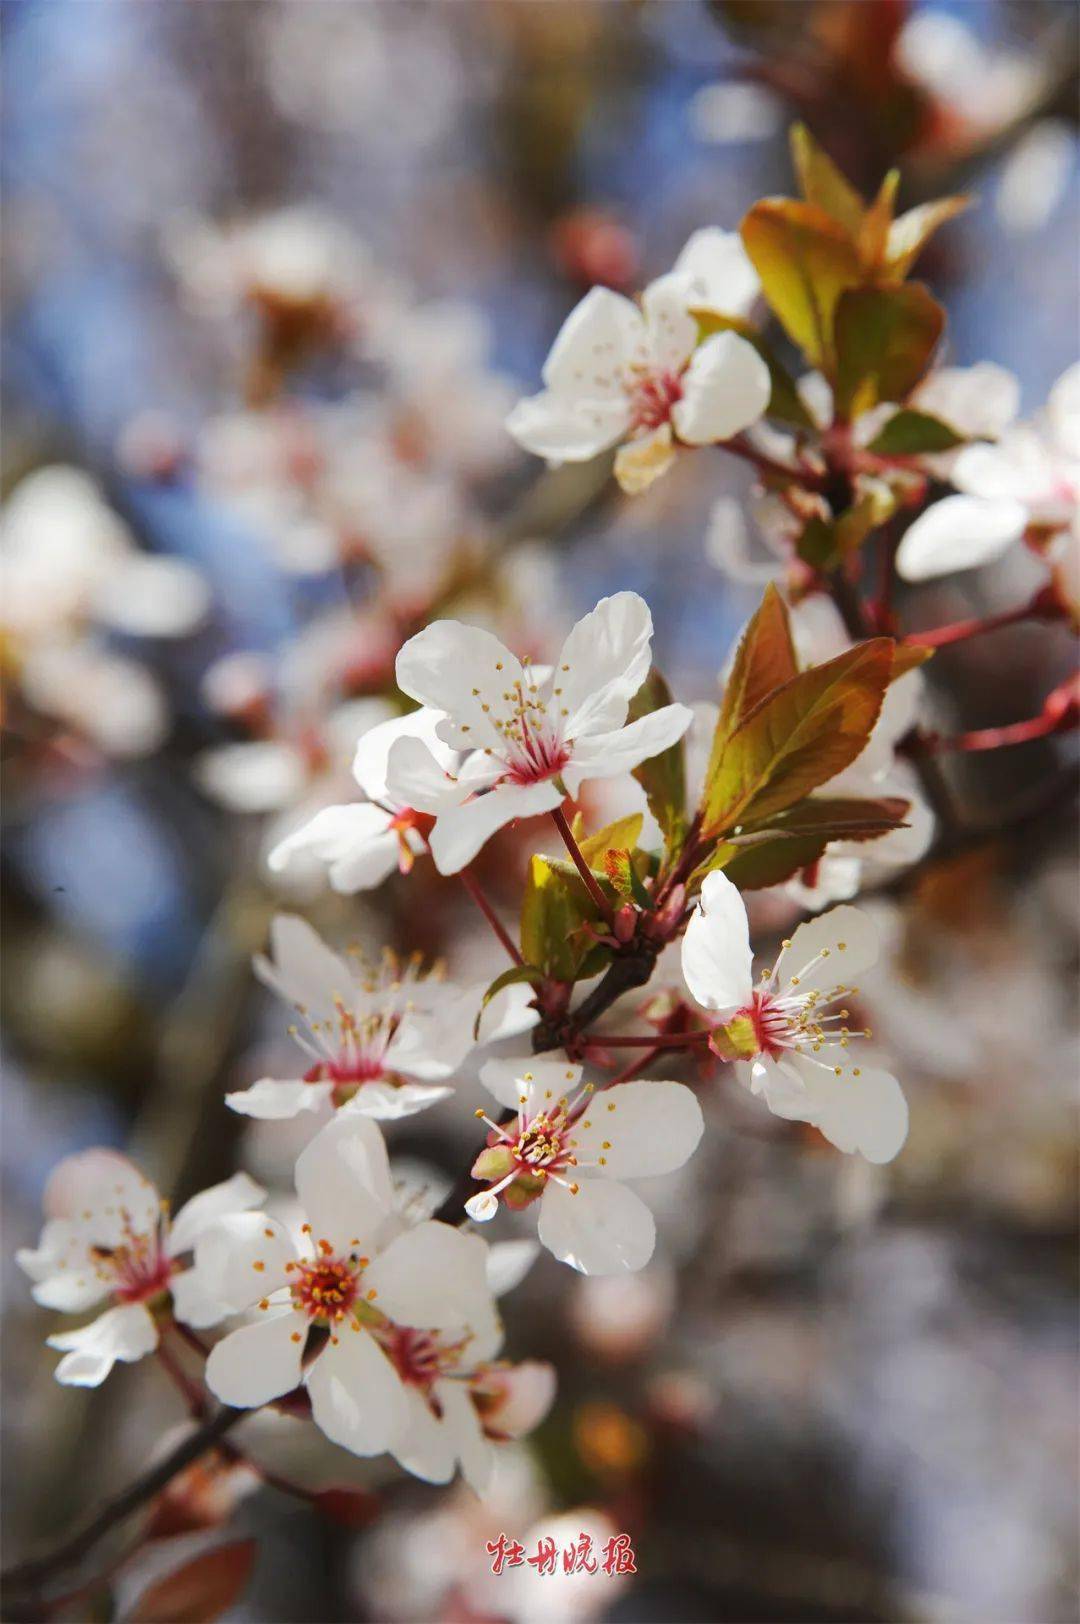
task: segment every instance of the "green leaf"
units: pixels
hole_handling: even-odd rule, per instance
[[[579,848],[588,866],[593,869],[603,873],[605,853],[624,848],[633,849],[639,839],[643,823],[643,814],[635,813],[616,820],[591,836],[578,839]]]
[[[794,342],[801,348],[811,365],[823,367],[830,377],[834,373],[833,318],[837,299],[844,290],[859,285],[864,273],[855,244],[833,217],[813,204],[775,198],[762,200],[751,208],[740,225],[744,246],[761,280],[766,299]]]
[[[692,307],[690,313],[698,321],[699,341],[722,331],[734,331],[750,343],[769,367],[771,382],[771,393],[766,415],[805,430],[813,431],[817,426],[799,395],[795,382],[758,331],[749,321],[704,307]]]
[[[686,826],[685,742],[681,739],[661,753],[641,763],[632,774],[645,792],[649,808],[664,836],[667,855],[672,856],[681,846]],[[654,667],[630,703],[627,721],[632,722],[671,703],[671,693],[662,674]],[[633,848],[640,834],[641,818],[633,835],[609,844]]]
[[[820,570],[828,569],[835,561],[837,556],[837,545],[833,522],[815,514],[808,519],[796,543],[796,552],[798,557],[813,568]]]
[[[538,985],[544,981],[543,972],[535,965],[526,963],[509,967],[491,982],[484,994],[474,1024],[473,1032],[474,1040],[478,1039],[480,1025],[484,1011],[492,999],[507,986],[527,982]]]
[[[864,200],[815,140],[804,124],[796,123],[790,130],[790,147],[799,185],[806,202],[817,206],[837,221],[852,238],[858,237],[866,211]]]
[[[889,229],[885,251],[885,269],[890,280],[904,281],[929,239],[940,227],[970,207],[974,199],[964,195],[957,195],[922,204],[908,211],[895,220]]]
[[[521,948],[528,965],[538,967],[545,977],[569,983],[597,974],[610,959],[610,949],[603,945],[590,943],[581,933],[582,925],[598,923],[600,915],[596,905],[573,865],[533,855],[522,902],[521,925]]]
[[[885,456],[907,456],[947,451],[965,443],[965,438],[938,417],[910,408],[903,408],[892,416],[868,447],[869,451]]]
[[[749,847],[721,841],[707,863],[693,875],[687,891],[693,895],[708,872],[721,869],[740,890],[764,889],[780,884],[819,860],[824,853],[828,842],[825,836],[810,834],[796,836],[778,834],[759,840]]]
[[[766,586],[761,604],[747,625],[740,640],[724,692],[705,779],[705,797],[719,766],[726,742],[743,720],[770,694],[797,675],[798,666],[791,634],[789,611],[775,584],[771,582]]]
[[[944,327],[945,312],[924,286],[916,284],[908,286],[851,288],[839,294],[835,314],[835,339],[837,358],[837,409],[846,419],[857,416],[880,401],[901,401],[924,375]]]
[[[878,715],[891,672],[894,645],[891,639],[880,638],[859,644],[823,664],[798,674],[758,704],[727,741],[708,789],[704,811],[706,829],[720,834],[786,809],[850,764],[862,750]]]

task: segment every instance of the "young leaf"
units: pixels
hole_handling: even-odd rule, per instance
[[[639,839],[643,823],[643,814],[635,813],[616,820],[591,836],[579,839],[579,848],[588,866],[602,872],[604,867],[604,856],[609,850],[627,847],[633,849]]]
[[[768,820],[770,834],[781,834],[789,838],[810,834],[823,836],[828,840],[863,841],[875,839],[903,825],[910,808],[910,802],[901,797],[884,797],[870,798],[817,795],[808,797]]]
[[[859,250],[864,263],[868,270],[877,270],[886,251],[889,230],[893,222],[895,199],[900,180],[900,170],[892,169],[886,174],[876,197],[866,212],[858,237]]]
[[[255,1559],[256,1541],[248,1539],[215,1547],[196,1556],[149,1586],[137,1600],[129,1616],[130,1624],[211,1624],[234,1606],[247,1585]]]
[[[945,312],[924,286],[916,284],[910,286],[853,288],[840,293],[835,310],[835,340],[837,359],[837,410],[849,419],[881,401],[901,401],[924,375],[944,327]]]
[[[973,200],[966,195],[957,195],[920,205],[908,211],[893,222],[888,233],[885,252],[885,269],[891,281],[904,281],[926,243],[941,226],[970,207]]]
[[[838,557],[834,523],[818,515],[813,515],[807,521],[795,544],[797,556],[813,568],[823,570],[832,566]]]
[[[671,855],[680,847],[685,832],[686,808],[685,744],[682,738],[666,750],[640,764],[632,774],[645,792],[649,808],[664,836],[667,855]],[[654,667],[630,703],[627,721],[631,722],[670,703],[671,693],[663,677]],[[640,834],[642,821],[639,816],[636,830],[608,843],[612,846],[634,847]]]
[[[790,143],[793,162],[804,199],[829,214],[853,238],[857,238],[863,223],[866,207],[863,199],[814,139],[805,125],[798,123],[791,128]]]
[[[761,604],[747,625],[740,640],[724,693],[706,776],[706,785],[711,783],[726,741],[744,719],[762,700],[797,674],[798,666],[792,639],[788,609],[775,584],[771,582],[766,586]]]
[[[878,715],[891,672],[893,640],[880,638],[859,644],[825,663],[800,673],[759,703],[728,739],[707,789],[704,816],[706,830],[723,833],[751,820],[759,821],[788,807],[845,768],[862,751]]]
[[[740,890],[764,889],[780,884],[821,859],[828,842],[826,836],[807,834],[797,836],[778,834],[767,837],[748,847],[721,841],[708,862],[692,876],[688,889],[690,895],[694,894],[708,872],[721,869]]]
[[[939,418],[911,408],[902,408],[891,417],[867,448],[872,452],[886,456],[907,456],[943,452],[965,443],[964,437]]]
[[[769,368],[771,383],[771,393],[766,415],[805,430],[814,430],[816,426],[797,390],[794,380],[753,325],[744,318],[735,317],[704,307],[693,307],[689,313],[697,320],[700,341],[719,332],[734,331],[753,346]]]
[[[529,965],[538,967],[545,977],[570,983],[597,974],[611,956],[604,945],[591,945],[581,934],[581,926],[599,922],[599,910],[573,866],[533,855],[522,903],[521,924],[521,946],[523,956]]]
[[[890,682],[894,682],[901,676],[925,663],[935,655],[934,647],[910,643],[896,643],[894,647],[893,663]]]
[[[830,376],[834,370],[833,315],[839,293],[860,283],[863,273],[856,245],[832,216],[812,204],[777,198],[761,200],[751,208],[742,223],[741,232],[745,248],[760,277],[767,300],[793,341],[801,348],[811,365],[823,367]]]

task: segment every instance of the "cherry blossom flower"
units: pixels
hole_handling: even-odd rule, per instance
[[[466,1213],[479,1223],[495,1217],[500,1195],[509,1207],[518,1208],[539,1200],[538,1239],[553,1255],[585,1274],[614,1274],[644,1267],[655,1248],[655,1224],[647,1205],[621,1181],[673,1172],[692,1155],[705,1127],[700,1107],[690,1088],[672,1081],[622,1082],[594,1096],[592,1085],[581,1086],[582,1067],[546,1058],[491,1060],[481,1069],[481,1080],[500,1104],[517,1112],[515,1121],[504,1128],[478,1113],[490,1128],[489,1143],[473,1166],[473,1175],[490,1186],[466,1201]]]
[[[1080,362],[1065,372],[1052,389],[1045,410],[1030,424],[1018,424],[1005,432],[998,443],[970,446],[958,453],[950,475],[958,494],[947,496],[926,510],[906,531],[897,554],[896,567],[903,580],[920,581],[994,562],[1030,528],[1047,536],[1070,531],[1074,542],[1080,541]]]
[[[728,439],[761,418],[768,405],[771,389],[768,369],[752,345],[732,331],[716,334],[699,345],[694,307],[704,307],[741,315],[757,295],[758,282],[738,239],[720,231],[701,231],[692,236],[672,272],[648,285],[638,305],[610,289],[595,286],[566,318],[543,368],[544,392],[519,402],[506,421],[510,433],[524,448],[554,464],[588,460],[625,441],[614,462],[617,479],[628,493],[645,489],[675,461],[677,443],[703,445]]]
[[[849,1047],[853,1038],[870,1035],[849,1030],[847,1007],[830,1012],[828,1007],[859,992],[850,980],[835,981],[833,965],[847,978],[860,975],[875,963],[878,951],[877,931],[867,915],[844,905],[798,927],[773,967],[754,986],[747,911],[737,888],[720,872],[708,875],[682,943],[682,967],[687,986],[697,1002],[720,1017],[712,1045],[727,1058],[735,1058],[738,1079],[776,1115],[812,1124],[841,1151],[861,1153],[869,1162],[886,1163],[898,1153],[907,1135],[908,1109],[897,1080],[885,1071],[852,1064]]]
[[[375,887],[396,870],[408,873],[416,857],[427,848],[423,832],[430,824],[430,817],[394,799],[387,786],[388,759],[393,745],[402,738],[421,740],[443,771],[450,773],[458,755],[441,743],[436,731],[441,716],[426,708],[372,727],[358,742],[352,766],[353,775],[366,800],[324,808],[280,842],[269,853],[268,866],[275,873],[285,872],[300,858],[313,858],[326,866],[330,885],[338,892],[349,894]]]
[[[65,1353],[55,1372],[57,1380],[66,1385],[98,1386],[117,1361],[134,1362],[158,1346],[157,1308],[170,1304],[175,1318],[198,1328],[216,1324],[227,1312],[194,1269],[182,1267],[178,1259],[195,1247],[204,1230],[223,1216],[243,1212],[264,1199],[265,1191],[242,1173],[195,1196],[170,1220],[167,1206],[149,1180],[123,1155],[105,1148],[76,1153],[59,1163],[48,1180],[42,1202],[47,1219],[36,1249],[20,1249],[15,1260],[34,1283],[31,1294],[42,1307],[78,1314],[110,1298],[112,1305],[101,1316],[81,1328],[48,1337],[48,1345]]]
[[[376,1126],[361,1116],[339,1115],[314,1138],[296,1164],[296,1189],[305,1217],[299,1250],[282,1224],[262,1213],[237,1215],[204,1234],[197,1249],[197,1267],[232,1311],[254,1310],[255,1318],[225,1336],[207,1358],[206,1382],[224,1403],[257,1409],[304,1383],[315,1422],[328,1438],[360,1456],[392,1451],[407,1469],[436,1481],[448,1481],[459,1461],[468,1479],[483,1484],[492,1462],[471,1388],[478,1380],[482,1403],[491,1397],[486,1369],[501,1343],[501,1329],[486,1277],[486,1248],[479,1238],[430,1220],[408,1227],[396,1203],[384,1142]]]
[[[378,965],[368,965],[357,951],[353,965],[327,947],[312,928],[298,916],[278,915],[271,926],[274,960],[256,959],[257,974],[298,1011],[302,1022],[290,1029],[308,1064],[302,1076],[287,1081],[264,1077],[244,1091],[227,1094],[226,1102],[235,1112],[262,1119],[285,1119],[332,1104],[375,1118],[389,1119],[412,1115],[448,1097],[453,1090],[441,1084],[452,1075],[473,1045],[473,1028],[484,986],[460,987],[424,973],[416,959],[403,962],[387,951]]]
[[[397,680],[402,690],[441,715],[436,732],[442,743],[469,753],[456,776],[446,770],[422,741],[402,738],[391,747],[386,782],[395,801],[436,818],[429,839],[437,868],[451,874],[468,864],[493,832],[515,819],[556,809],[566,793],[576,797],[584,780],[619,775],[670,746],[688,728],[692,712],[673,703],[625,725],[629,703],[649,672],[653,617],[639,595],[624,591],[603,600],[570,631],[553,668],[541,671],[519,660],[490,632],[449,620],[433,622],[403,646],[397,659]]]

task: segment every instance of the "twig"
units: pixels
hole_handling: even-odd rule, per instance
[[[587,890],[603,916],[610,924],[614,917],[612,906],[589,867],[560,807],[552,810],[551,816],[578,871]]]
[[[491,903],[479,883],[468,869],[462,869],[458,872],[462,883],[470,896],[486,919],[502,945],[516,965],[521,966],[524,962],[521,953],[498,918]]]

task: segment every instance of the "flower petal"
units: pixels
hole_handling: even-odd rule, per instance
[[[580,1165],[603,1160],[596,1173],[617,1179],[647,1177],[668,1173],[683,1165],[695,1151],[705,1128],[699,1101],[688,1087],[673,1081],[630,1081],[604,1090],[590,1103],[581,1122],[573,1129],[572,1140]]]
[[[237,1113],[261,1120],[289,1120],[305,1112],[318,1110],[330,1097],[333,1091],[333,1083],[309,1083],[302,1080],[280,1080],[262,1077],[247,1089],[226,1094],[225,1103]]]
[[[246,1174],[241,1171],[229,1179],[197,1194],[181,1207],[172,1222],[169,1232],[167,1249],[170,1256],[176,1256],[192,1248],[201,1232],[210,1224],[227,1215],[243,1212],[255,1207],[265,1199],[266,1191]]]
[[[585,1274],[617,1274],[642,1268],[649,1260],[655,1247],[655,1224],[649,1208],[628,1187],[613,1180],[582,1177],[577,1194],[550,1180],[541,1198],[538,1225],[538,1239],[557,1258]]]
[[[645,326],[641,313],[633,302],[624,296],[604,287],[593,287],[566,318],[554,342],[541,374],[547,389],[569,398],[601,401],[620,397],[623,392],[621,363],[644,346]]]
[[[977,496],[957,495],[946,497],[928,509],[905,532],[897,552],[896,567],[902,580],[917,582],[981,566],[998,558],[1022,536],[1027,522],[1027,510],[1020,502],[1010,499],[993,500]]]
[[[628,725],[606,734],[593,734],[574,742],[572,758],[563,771],[563,779],[571,796],[576,798],[583,781],[610,777],[630,772],[642,762],[660,754],[684,735],[693,720],[693,713],[686,705],[670,704],[640,717]]]
[[[92,1148],[63,1159],[50,1174],[42,1197],[45,1216],[71,1220],[90,1239],[105,1248],[120,1245],[128,1225],[138,1234],[148,1234],[156,1229],[160,1216],[160,1198],[155,1187],[127,1157],[110,1149]]]
[[[520,663],[498,638],[484,629],[448,619],[432,622],[403,645],[396,658],[397,685],[410,697],[447,715],[454,727],[454,744],[463,749],[482,747],[501,753],[502,740],[482,704],[525,679]]]
[[[296,1249],[288,1232],[280,1222],[261,1212],[243,1212],[221,1218],[197,1238],[194,1253],[194,1265],[209,1295],[228,1305],[232,1312],[240,1312],[288,1283],[287,1265],[296,1260]]]
[[[728,439],[757,421],[767,410],[771,393],[771,381],[768,366],[749,342],[733,332],[724,332],[707,339],[696,351],[683,378],[683,396],[672,409],[672,421],[679,438],[688,444],[701,445]]]
[[[430,836],[431,849],[437,869],[444,875],[457,873],[475,857],[489,838],[499,829],[518,818],[538,815],[560,806],[563,796],[551,779],[529,785],[502,784],[485,794],[439,815]]]
[[[258,1408],[299,1386],[305,1340],[303,1319],[290,1306],[280,1311],[269,1309],[256,1320],[230,1333],[214,1346],[208,1357],[204,1373],[207,1384],[222,1403],[241,1408]]]
[[[496,1314],[486,1275],[486,1244],[478,1237],[436,1221],[424,1221],[396,1237],[365,1271],[365,1288],[376,1290],[376,1306],[399,1324],[420,1328],[466,1328],[490,1319]]]
[[[852,1066],[847,1052],[836,1048],[836,1067],[812,1062],[806,1057],[799,1057],[797,1064],[814,1104],[813,1124],[837,1148],[846,1153],[859,1152],[872,1163],[886,1163],[896,1156],[906,1140],[909,1123],[908,1106],[897,1079],[883,1070]]]
[[[477,1494],[483,1494],[489,1485],[495,1464],[495,1455],[493,1445],[484,1437],[480,1422],[467,1385],[461,1382],[443,1380],[435,1384],[438,1398],[443,1411],[443,1425],[452,1440],[455,1456],[460,1462],[463,1476]]]
[[[327,865],[330,884],[338,893],[349,894],[376,887],[398,867],[400,847],[396,833],[391,828],[391,814],[379,807],[364,803],[324,807],[311,819],[273,846],[267,857],[268,868],[275,873],[287,872],[299,858],[311,857]]]
[[[519,401],[507,416],[506,430],[522,448],[555,464],[588,461],[621,440],[630,428],[631,410],[627,397],[621,394],[611,399],[576,397],[548,390]]]
[[[373,1254],[396,1209],[386,1149],[381,1133],[370,1119],[355,1113],[339,1113],[316,1135],[298,1158],[295,1173],[297,1193],[316,1240],[327,1240],[339,1252],[355,1249]]]
[[[427,746],[443,768],[448,770],[453,766],[454,754],[439,740],[436,730],[443,714],[424,705],[417,710],[377,725],[364,734],[357,744],[352,766],[353,775],[362,792],[372,801],[385,802],[388,794],[387,773],[390,750],[400,738],[418,739]]]
[[[738,233],[717,228],[704,228],[693,232],[673,266],[671,274],[689,283],[688,303],[731,315],[747,315],[760,294],[760,281]]]
[[[416,1387],[404,1386],[406,1420],[402,1436],[393,1449],[395,1457],[406,1471],[428,1482],[446,1483],[453,1477],[457,1467],[457,1458],[454,1439],[450,1431],[434,1413],[421,1392]]]
[[[555,1368],[547,1362],[529,1360],[484,1374],[480,1385],[488,1394],[494,1388],[498,1398],[485,1404],[483,1414],[484,1431],[489,1435],[507,1439],[522,1437],[533,1430],[547,1415],[554,1400],[557,1382]]]
[[[558,657],[552,683],[561,689],[557,704],[568,712],[561,727],[564,737],[576,739],[586,732],[607,732],[625,723],[629,702],[645,680],[650,667],[653,619],[646,601],[636,592],[623,591],[601,599],[593,610],[577,621],[565,640]]]
[[[539,1247],[533,1240],[524,1239],[493,1244],[487,1248],[486,1268],[488,1287],[494,1297],[501,1297],[516,1287],[530,1271],[539,1254]]]
[[[720,871],[707,875],[703,884],[699,906],[692,916],[684,935],[681,960],[683,975],[693,998],[705,1008],[733,1012],[749,1000],[753,990],[752,960],[747,913],[741,895],[731,881]]]
[[[614,460],[613,470],[620,489],[628,495],[638,495],[650,488],[653,483],[671,468],[677,455],[670,424],[665,422],[649,433],[638,436],[621,446]]]
[[[698,331],[697,321],[689,314],[688,297],[690,291],[686,279],[672,274],[667,274],[653,281],[643,292],[642,305],[646,321],[650,357],[656,371],[677,374],[681,373],[695,347]]]
[[[90,1324],[73,1331],[54,1335],[47,1339],[48,1345],[66,1353],[55,1370],[55,1378],[64,1385],[97,1386],[106,1378],[116,1361],[135,1362],[156,1347],[158,1339],[157,1326],[144,1304],[125,1304],[111,1309]]]
[[[453,1095],[454,1090],[450,1087],[410,1082],[395,1084],[391,1082],[375,1081],[362,1085],[355,1095],[340,1108],[344,1114],[357,1114],[376,1120],[399,1120],[417,1114]]]
[[[395,803],[424,813],[436,815],[463,799],[467,792],[441,763],[440,758],[423,740],[407,737],[395,741],[389,754],[387,770],[389,796]],[[440,743],[439,748],[446,754],[446,747]],[[437,726],[446,719],[439,717]]]
[[[775,977],[780,989],[795,987],[801,995],[814,990],[832,988],[842,983],[850,988],[854,977],[861,975],[876,963],[879,950],[879,932],[871,917],[854,907],[840,906],[798,927],[776,962]]]
[[[42,1306],[65,1312],[80,1312],[92,1307],[110,1293],[110,1280],[91,1253],[92,1238],[86,1234],[85,1227],[66,1219],[52,1218],[43,1227],[37,1248],[21,1248],[16,1253],[16,1262],[34,1283],[32,1293],[34,1300]]]
[[[279,914],[272,921],[270,933],[272,960],[259,956],[254,961],[255,971],[262,981],[287,1002],[302,1006],[319,1019],[330,1019],[336,1015],[335,997],[345,997],[353,988],[353,978],[347,963],[326,945],[307,921],[295,915]]]
[[[408,1416],[402,1384],[390,1361],[364,1329],[341,1331],[337,1344],[329,1343],[305,1374],[315,1423],[330,1440],[360,1456],[372,1456],[394,1448],[406,1429]]]
[[[522,1110],[522,1095],[525,1099],[524,1110],[531,1115],[534,1101],[555,1100],[577,1091],[583,1068],[564,1060],[558,1061],[539,1056],[527,1056],[488,1060],[480,1069],[480,1080],[501,1105],[515,1111]]]

